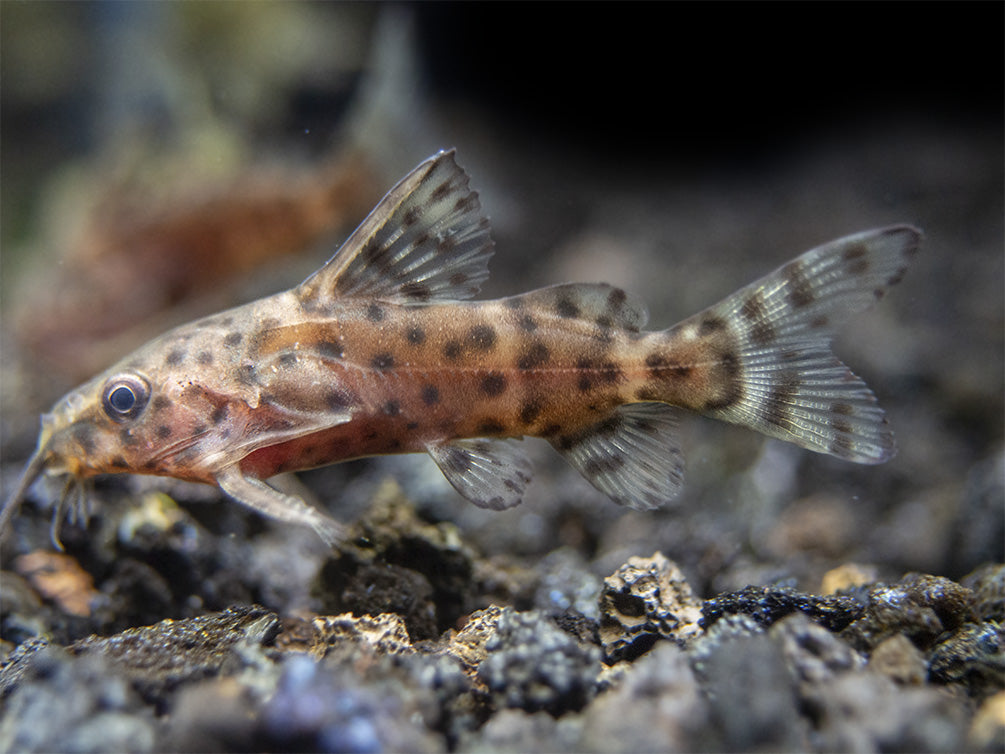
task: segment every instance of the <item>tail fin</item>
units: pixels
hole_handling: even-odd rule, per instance
[[[738,345],[735,367],[738,389],[723,405],[706,407],[703,413],[727,422],[743,425],[812,450],[860,463],[882,463],[896,454],[893,436],[871,390],[831,352],[830,345],[835,329],[852,313],[866,309],[902,278],[911,257],[917,252],[923,234],[913,227],[901,225],[851,235],[813,249],[697,316],[691,321],[725,323]]]

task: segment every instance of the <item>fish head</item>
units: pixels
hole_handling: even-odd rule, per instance
[[[101,474],[130,473],[165,475],[196,481],[212,481],[213,443],[238,431],[234,424],[245,420],[239,412],[231,411],[229,398],[207,387],[211,384],[181,367],[164,366],[164,345],[160,338],[59,399],[48,413],[43,415],[36,449],[27,464],[15,492],[0,510],[0,532],[33,483],[41,477],[64,477],[66,490],[81,490],[84,481]]]

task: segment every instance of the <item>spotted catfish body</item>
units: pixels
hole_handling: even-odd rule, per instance
[[[154,474],[216,484],[230,497],[277,519],[311,525],[331,544],[340,538],[339,526],[315,508],[264,483],[272,475],[359,457],[389,453],[428,452],[459,493],[479,506],[502,510],[520,502],[532,472],[514,437],[544,437],[593,484],[619,503],[638,509],[656,508],[676,495],[682,482],[683,454],[674,437],[676,406],[748,427],[806,448],[860,463],[879,463],[893,456],[894,441],[872,393],[829,349],[834,328],[850,314],[868,307],[902,276],[920,241],[920,232],[903,225],[853,235],[812,250],[718,304],[666,330],[646,331],[646,308],[622,290],[605,284],[564,284],[496,301],[468,302],[485,279],[492,250],[488,222],[452,152],[442,152],[418,166],[392,190],[324,267],[295,289],[174,329],[63,398],[43,420],[38,447],[0,520],[0,526],[39,474],[67,475],[68,488],[97,474],[123,472]]]

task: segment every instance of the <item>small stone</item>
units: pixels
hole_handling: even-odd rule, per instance
[[[927,670],[925,659],[921,652],[903,634],[897,634],[885,640],[875,647],[868,663],[868,668],[886,676],[895,682],[902,685],[920,685],[925,681]]]
[[[863,600],[867,606],[857,619],[842,631],[842,636],[860,651],[868,652],[890,636],[901,633],[908,637],[919,649],[928,649],[938,637],[948,630],[953,630],[974,616],[973,592],[945,578],[925,575],[911,574],[895,584],[877,584],[866,590]]]
[[[495,606],[490,607],[473,613],[464,627],[458,632],[448,632],[446,652],[459,660],[464,668],[472,675],[476,672],[478,666],[487,656],[486,644],[495,631],[503,612],[503,608]]]
[[[802,613],[795,613],[775,623],[769,630],[769,635],[780,641],[789,668],[800,682],[818,685],[830,682],[838,675],[863,668],[866,663],[866,659],[827,629],[812,621]]]
[[[405,623],[401,617],[394,613],[387,613],[375,616],[365,616],[355,617],[349,613],[341,615],[316,618],[313,622],[320,644],[329,646],[347,642],[366,645],[378,654],[405,654],[414,652]]]
[[[599,634],[607,664],[635,658],[649,650],[656,641],[663,639],[683,644],[701,633],[698,623],[701,616],[701,602],[695,595],[679,567],[659,552],[648,558],[632,557],[617,572],[605,579],[600,598],[601,616]]]
[[[875,582],[878,576],[877,569],[873,566],[848,563],[832,569],[824,574],[821,585],[821,594],[830,595]]]
[[[993,620],[979,624],[966,624],[946,639],[936,644],[929,654],[928,671],[931,680],[942,683],[958,683],[964,685],[970,695],[980,698],[1001,690],[1005,673],[1005,627]]]
[[[497,708],[519,708],[531,712],[543,710],[555,716],[580,709],[593,697],[600,668],[600,651],[596,646],[581,644],[537,611],[517,612],[508,607],[502,611],[495,631],[485,643],[486,658],[478,665],[477,678],[486,687]]]
[[[981,567],[964,577],[960,583],[974,592],[974,600],[978,616],[982,620],[994,620],[1000,622],[1005,622],[1005,564],[999,563],[992,563]]]
[[[968,734],[968,741],[974,749],[992,752],[999,752],[1005,750],[1005,691],[1000,691],[984,701],[981,705],[973,719]]]
[[[749,586],[741,590],[716,597],[703,603],[701,624],[707,629],[725,615],[738,613],[748,615],[765,627],[795,612],[800,612],[829,629],[838,630],[845,627],[861,614],[862,608],[853,598],[844,596],[821,597],[800,592],[790,587],[775,587]]]

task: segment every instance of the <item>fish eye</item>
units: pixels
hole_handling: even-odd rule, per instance
[[[150,393],[150,386],[146,379],[138,375],[131,374],[113,376],[105,385],[102,396],[102,405],[105,412],[109,417],[118,422],[123,422],[138,417],[149,401]]]

